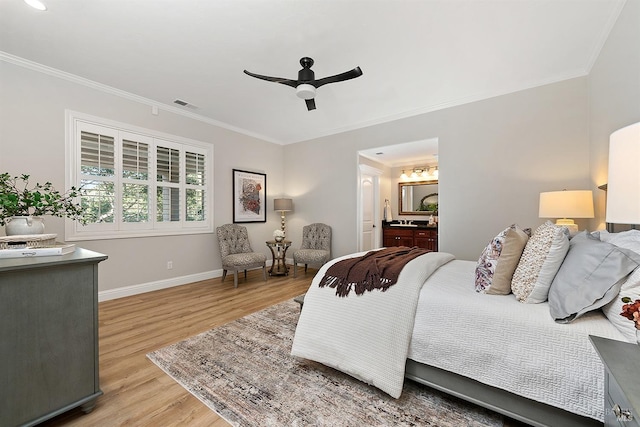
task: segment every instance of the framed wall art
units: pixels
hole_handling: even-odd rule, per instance
[[[233,169],[233,223],[266,222],[266,174]]]

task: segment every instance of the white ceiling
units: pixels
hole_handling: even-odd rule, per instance
[[[140,101],[185,114],[273,142],[285,144],[302,141],[587,74],[626,0],[185,0],[43,0],[49,8],[45,13],[32,9],[21,0],[0,0],[0,58],[76,80],[76,76],[131,94]],[[244,69],[260,74],[297,79],[300,57],[312,56],[317,79],[361,66],[363,77],[318,88],[316,96],[317,109],[309,112],[293,88],[252,78],[243,73]],[[193,105],[181,108],[172,103],[178,98]]]
[[[404,166],[417,167],[433,167],[438,166],[438,138],[401,143],[359,151],[360,155],[383,164],[389,167],[400,167]]]

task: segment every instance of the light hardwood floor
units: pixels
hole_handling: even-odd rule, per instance
[[[79,410],[72,410],[42,424],[48,426],[166,426],[180,425],[221,427],[229,425],[146,358],[147,353],[294,297],[306,292],[316,271],[310,268],[306,275],[300,268],[296,279],[291,271],[289,276],[269,277],[267,283],[263,280],[261,270],[249,271],[246,283],[240,275],[238,288],[234,289],[232,275],[223,284],[219,278],[99,303],[100,385],[104,395],[99,397],[95,409],[86,415]]]

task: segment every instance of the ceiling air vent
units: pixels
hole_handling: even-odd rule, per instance
[[[174,99],[174,103],[187,108],[189,109],[196,110],[198,109],[198,107],[185,101],[180,99],[176,99],[175,101]]]

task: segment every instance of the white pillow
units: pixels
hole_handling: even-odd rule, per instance
[[[527,243],[514,273],[511,285],[511,290],[518,300],[524,303],[540,303],[547,300],[550,286],[566,255],[569,248],[568,228],[564,227],[557,227],[551,221],[547,221],[538,227]]]
[[[625,283],[623,284],[617,297],[608,304],[602,307],[602,311],[609,320],[625,337],[630,342],[640,344],[640,331],[635,328],[634,322],[620,315],[622,311],[622,307],[625,303],[621,302],[623,297],[629,297],[633,301],[640,298],[640,268],[637,268],[629,277]]]
[[[633,301],[640,298],[640,268],[637,268],[622,286],[618,295],[613,301],[603,307],[602,310],[611,323],[622,333],[629,342],[634,342],[640,344],[640,331],[635,328],[634,322],[620,315],[623,306],[622,297],[629,297]],[[616,233],[600,232],[600,239],[607,242],[623,248],[628,249],[640,254],[640,230],[630,230],[624,232]]]
[[[640,230],[634,229],[626,231],[617,233],[611,233],[604,231],[598,231],[600,240],[610,243],[623,248],[628,249],[640,254]]]

